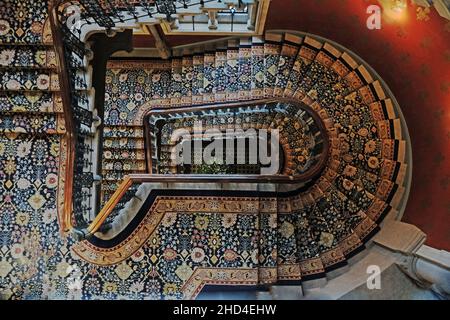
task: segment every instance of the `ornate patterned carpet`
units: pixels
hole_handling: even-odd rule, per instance
[[[450,251],[450,201],[448,196],[450,185],[450,162],[447,157],[450,146],[449,112],[450,90],[449,74],[450,54],[450,22],[443,18],[434,10],[421,9],[411,5],[410,1],[401,21],[388,21],[383,17],[381,30],[370,31],[365,27],[367,18],[366,9],[371,4],[379,5],[381,1],[373,0],[356,1],[352,0],[275,0],[273,4],[280,2],[283,6],[272,5],[269,11],[266,25],[267,29],[286,29],[307,31],[333,40],[345,46],[365,59],[381,76],[393,91],[401,107],[407,123],[411,137],[413,154],[413,178],[410,198],[402,221],[416,225],[427,234],[427,245]]]
[[[142,153],[144,146],[144,132],[142,128],[145,117],[153,108],[169,108],[216,103],[282,97],[300,101],[311,108],[324,123],[331,143],[330,156],[326,167],[319,179],[293,195],[247,194],[245,198],[229,198],[222,192],[205,199],[206,193],[192,191],[179,195],[174,191],[154,192],[130,224],[134,228],[127,228],[111,241],[105,241],[95,237],[73,248],[84,259],[100,265],[117,264],[132,256],[136,250],[145,250],[139,254],[150,258],[149,265],[155,264],[154,275],[174,281],[174,296],[193,297],[207,284],[238,284],[255,285],[302,281],[312,277],[323,277],[328,271],[346,264],[346,260],[362,248],[381,220],[388,213],[395,215],[404,191],[406,143],[403,139],[404,132],[392,101],[379,81],[349,55],[340,51],[329,43],[309,37],[299,37],[292,34],[267,34],[265,39],[243,39],[239,42],[229,41],[226,49],[184,56],[166,61],[156,60],[112,60],[108,65],[106,83],[104,149],[110,156],[104,162],[104,175],[109,179],[103,183],[105,200],[115,190],[114,183],[130,172],[146,172],[145,160],[139,168],[134,160],[121,156],[120,151],[124,147],[132,155]],[[268,113],[240,122],[250,127],[276,127],[286,132],[299,130],[290,121],[296,117],[296,111],[287,111],[281,119],[277,113]],[[234,116],[217,117],[218,123],[236,123]],[[182,114],[186,122],[193,122],[192,116]],[[294,150],[294,141],[288,141]]]
[[[141,172],[143,168],[126,163],[128,155],[142,155],[144,147],[141,128],[144,116],[154,106],[176,106],[262,98],[289,94],[312,105],[315,99],[331,108],[322,108],[319,103],[314,110],[324,118],[335,121],[328,129],[334,143],[328,168],[315,187],[287,199],[251,195],[225,195],[221,198],[161,192],[141,211],[138,232],[129,232],[127,238],[106,248],[95,238],[89,242],[77,243],[60,235],[57,218],[60,157],[64,150],[60,138],[64,131],[59,100],[57,80],[53,74],[52,50],[45,31],[45,1],[12,1],[0,10],[0,58],[3,84],[0,95],[0,292],[2,298],[25,299],[57,298],[102,299],[152,299],[195,298],[206,284],[258,285],[282,280],[299,281],[310,275],[323,276],[325,272],[340,265],[364,243],[383,216],[397,207],[402,193],[405,151],[401,128],[392,105],[377,81],[353,64],[351,58],[344,58],[332,49],[314,41],[285,41],[286,37],[268,37],[266,41],[242,42],[217,51],[169,61],[131,62],[110,61],[107,80],[104,175],[112,174],[107,185],[111,185],[127,172]],[[118,154],[119,167],[108,160]],[[40,21],[41,29],[29,24],[30,20]],[[129,149],[126,157],[118,149]],[[30,19],[14,19],[14,14]],[[27,54],[16,54],[25,49]]]

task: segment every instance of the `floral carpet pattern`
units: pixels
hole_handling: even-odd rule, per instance
[[[366,60],[380,75],[387,83],[396,96],[406,120],[411,137],[413,154],[413,178],[409,201],[402,220],[415,225],[427,234],[427,245],[450,251],[450,201],[448,196],[450,185],[450,163],[448,153],[450,149],[450,129],[449,122],[450,82],[448,74],[450,59],[450,22],[440,16],[432,7],[429,11],[416,6],[407,1],[407,7],[399,21],[390,21],[382,15],[382,25],[380,30],[370,30],[365,26],[369,15],[365,13],[369,5],[380,5],[381,1],[373,0],[356,1],[352,0],[274,0],[283,4],[282,9],[278,10],[274,2],[269,11],[266,26],[267,30],[278,29],[304,30],[333,40],[345,46]],[[286,16],[283,12],[291,13]]]
[[[278,219],[271,214],[259,216],[253,209],[260,200],[253,200],[246,213],[217,213],[217,208],[209,208],[209,212],[187,204],[190,199],[177,199],[179,204],[163,214],[157,228],[132,255],[114,265],[90,264],[80,258],[80,250],[86,248],[72,239],[61,236],[57,219],[59,176],[64,145],[56,125],[37,124],[32,117],[12,116],[11,112],[61,112],[58,97],[48,92],[27,92],[27,82],[20,78],[0,92],[0,107],[2,124],[0,138],[0,299],[169,299],[194,298],[205,285],[227,279],[229,283],[255,285],[265,278],[257,270],[257,266],[267,267],[275,277],[291,275],[295,279],[308,273],[307,265],[295,275],[298,260],[312,259],[311,263],[330,263],[332,256],[324,256],[314,262],[318,253],[334,246],[347,236],[337,220],[324,225],[324,215],[333,215],[345,209],[353,214],[343,217],[349,226],[356,228],[367,218],[361,208],[374,222],[389,208],[395,183],[379,188],[386,180],[378,177],[396,178],[390,172],[399,172],[402,147],[394,130],[380,130],[386,137],[371,143],[372,128],[358,127],[358,109],[362,104],[360,98],[370,99],[370,94],[359,96],[347,104],[328,109],[334,118],[342,107],[350,106],[349,116],[340,119],[345,134],[335,150],[343,148],[350,157],[336,164],[335,170],[345,174],[333,177],[333,170],[327,171],[320,189],[299,199],[277,203]],[[107,78],[107,103],[110,107],[105,116],[108,125],[131,125],[142,117],[138,107],[146,100],[155,99],[156,105],[167,106],[171,103],[172,65],[159,62],[143,71],[123,71],[111,62]],[[8,51],[13,44],[49,44],[46,22],[47,1],[27,0],[5,0],[0,8],[0,44],[6,46],[0,50],[0,68],[7,62],[18,66],[49,67],[42,54],[19,59]],[[384,39],[375,51],[393,55],[400,65],[414,67],[418,74],[428,77],[435,72],[435,68],[448,66],[449,48],[441,45],[432,28],[422,28],[420,23],[432,22],[439,33],[446,32],[441,19],[433,15],[430,22],[421,15],[415,26],[421,31],[418,43],[424,52],[433,51],[445,56],[435,65],[414,63],[422,57],[398,49],[394,41],[411,37],[409,29],[400,27]],[[358,12],[349,1],[342,0],[338,11],[329,15],[331,26],[342,23],[342,31],[325,30],[322,20],[315,21],[312,14],[301,21],[272,19],[278,28],[302,29],[325,35],[351,47],[355,30],[362,29],[367,0]],[[375,60],[371,64],[388,75],[386,79],[395,84],[405,82],[405,91],[399,90],[401,104],[412,91],[417,101],[442,106],[426,115],[427,119],[436,119],[440,125],[446,119],[442,101],[432,95],[439,90],[439,97],[448,97],[448,80],[444,79],[440,86],[410,91],[413,82],[408,76],[392,77],[383,64]],[[197,87],[192,86],[192,101],[209,102],[215,98],[212,57],[194,57],[192,70]],[[443,151],[448,143],[430,157],[421,151],[418,158],[442,169],[443,176],[429,175],[429,166],[417,169],[418,179],[425,182],[423,186],[413,186],[415,194],[429,194],[430,186],[440,185],[444,191],[448,189],[448,172]],[[250,73],[245,66],[250,59],[256,66],[252,71],[251,91],[254,97],[264,97],[265,79],[273,79],[273,73],[264,74],[264,45],[251,47],[252,58],[241,58],[244,77]],[[431,132],[426,138],[413,141],[418,150],[433,148],[434,137],[443,137],[439,126],[423,125],[422,113],[406,108],[407,123]],[[439,194],[430,200],[422,196],[412,199],[413,207],[422,208],[425,213],[435,211],[444,218],[432,222],[442,224],[438,229],[445,228],[446,208],[442,207]],[[143,148],[143,141],[136,138],[107,138],[104,144],[129,149],[133,153],[136,146]],[[316,0],[301,7],[318,14],[317,3],[336,6],[335,0]],[[355,47],[360,48],[367,46],[368,38],[363,33]],[[263,235],[264,247],[254,233],[261,227],[267,234]],[[442,232],[436,243],[448,243],[448,233]],[[312,211],[315,218],[313,229],[309,229],[307,217]],[[368,224],[360,232],[361,238],[369,233],[374,225]],[[360,239],[350,239],[348,250],[360,245]],[[281,62],[267,55],[266,60],[278,68]],[[320,190],[328,190],[332,201],[321,196]],[[294,224],[302,237],[292,238]],[[343,250],[339,249],[336,260],[345,259]],[[297,1],[287,1],[294,9],[299,7]],[[361,56],[370,57],[370,45],[364,52]],[[220,274],[211,269],[218,266],[224,271]],[[427,213],[420,219],[426,227]],[[386,127],[382,118],[377,129]],[[182,77],[188,77],[189,72],[181,70]],[[193,283],[187,279],[201,279],[200,283]],[[130,79],[139,86],[129,87]],[[383,107],[368,103],[375,110]],[[242,91],[241,95],[249,97],[249,91]],[[319,100],[325,101],[328,97],[320,95]],[[235,70],[233,64],[224,70]],[[39,89],[34,81],[32,90]],[[360,154],[371,154],[361,159]],[[348,19],[347,10],[353,15]],[[279,234],[274,235],[276,225]]]
[[[226,109],[213,116],[210,111],[198,117],[192,109],[184,114],[181,108],[176,111],[176,120],[161,128],[160,146],[168,147],[172,131],[179,128],[192,129],[192,122],[202,117],[205,127],[232,128],[237,124],[247,128],[278,128],[281,132],[281,143],[296,151],[285,153],[292,173],[296,173],[308,153],[299,143],[302,139],[302,127],[315,123],[313,119],[299,121],[304,112],[276,100],[276,95],[304,104],[315,114],[324,127],[331,145],[325,168],[304,190],[298,190],[288,195],[280,194],[267,206],[274,209],[271,219],[260,221],[255,236],[263,246],[256,251],[257,258],[253,265],[233,264],[235,275],[224,265],[215,264],[220,257],[214,253],[203,260],[204,264],[200,267],[190,260],[185,269],[192,275],[181,281],[184,273],[176,272],[184,264],[179,259],[173,269],[164,268],[165,276],[172,274],[177,281],[174,288],[183,298],[194,298],[205,284],[272,284],[282,281],[301,281],[311,276],[322,276],[330,270],[346,264],[349,257],[357,252],[377,229],[379,222],[388,214],[395,218],[405,190],[407,134],[400,120],[397,107],[379,79],[355,58],[343,53],[329,42],[310,36],[299,37],[288,34],[269,34],[262,41],[263,45],[252,43],[252,52],[258,60],[262,48],[263,61],[261,72],[256,72],[246,96],[255,100],[263,97],[274,100],[275,112],[264,112],[267,100],[256,102],[258,112],[251,113],[250,104],[243,103],[237,112]],[[107,152],[119,151],[120,144],[130,149],[137,139],[142,139],[142,127],[145,115],[152,116],[151,109],[177,107],[183,103],[178,95],[172,99],[168,99],[162,88],[167,88],[167,76],[161,77],[161,73],[171,72],[178,89],[185,80],[191,80],[191,86],[198,86],[199,80],[182,73],[182,59],[176,58],[168,61],[150,60],[113,60],[109,62],[107,76],[106,117],[107,129],[103,135],[108,139]],[[149,209],[144,206],[125,229],[108,240],[95,236],[74,246],[74,250],[85,260],[97,265],[106,266],[124,263],[138,250],[146,249],[167,215],[188,213],[194,216],[231,214],[236,208],[243,207],[238,212],[246,212],[245,201],[262,211],[261,199],[253,194],[247,199],[240,197],[237,205],[227,204],[230,200],[226,195],[209,198],[192,190],[186,196],[175,196],[176,190],[166,190],[169,196],[154,189],[146,201],[152,201]],[[192,64],[203,61],[203,89],[198,92],[204,103],[221,103],[226,96],[237,98],[232,82],[234,78],[224,76],[230,69],[248,74],[245,67],[232,69],[240,50],[248,53],[248,46],[237,48],[232,44],[229,48],[205,52],[202,59],[193,59]],[[122,176],[136,169],[128,160],[119,157],[111,164],[109,160],[103,162],[108,180],[101,185],[111,193],[109,180],[120,181]],[[239,261],[248,256],[247,250],[232,248]],[[179,239],[173,238],[172,248],[177,248],[176,257],[184,257],[183,249],[178,247]],[[153,260],[166,263],[167,256],[160,252]],[[164,167],[167,159],[152,159],[157,166]],[[240,245],[248,241],[242,235],[232,240]],[[196,240],[190,236],[191,252],[197,251]],[[297,77],[290,77],[291,66],[297,70]],[[116,141],[117,150],[112,150],[111,140]],[[137,105],[134,87],[139,89]],[[262,75],[262,90],[257,90]],[[120,212],[113,218],[120,221]],[[247,64],[249,60],[241,59],[242,64]]]

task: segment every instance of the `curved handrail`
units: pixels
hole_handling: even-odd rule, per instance
[[[326,127],[319,115],[309,106],[305,104],[300,106],[309,113],[313,117],[317,124],[321,133],[325,137],[324,142],[324,150],[318,163],[312,169],[305,173],[294,175],[279,174],[271,175],[213,175],[197,174],[193,175],[179,174],[133,174],[125,176],[115,192],[107,202],[90,225],[84,230],[77,229],[76,232],[80,237],[85,238],[97,232],[108,217],[113,212],[114,208],[121,200],[131,186],[135,183],[208,183],[266,183],[288,184],[303,183],[312,179],[322,172],[329,158],[330,150],[330,143]],[[226,107],[235,108],[243,105],[243,103],[239,103],[197,106],[188,108],[152,110],[147,116],[158,114],[173,113],[179,111],[189,112],[213,108],[221,108]],[[272,102],[282,102],[289,103],[299,106],[298,102],[291,99],[281,98],[279,99],[265,99],[247,102],[245,105],[253,105]],[[151,150],[151,145],[147,145],[147,148]]]
[[[90,225],[85,229],[78,229],[74,228],[75,233],[81,238],[85,238],[90,236],[97,232],[112,212],[114,208],[131,186],[135,183],[238,183],[263,183],[286,184],[294,184],[306,181],[302,175],[295,176],[281,175],[202,175],[204,174],[195,175],[173,174],[174,175],[156,174],[131,174],[125,176],[119,186],[109,200]]]
[[[64,208],[62,216],[60,219],[60,227],[62,231],[67,231],[73,227],[72,219],[73,201],[73,177],[75,157],[75,145],[74,118],[73,111],[71,106],[70,87],[68,64],[65,58],[63,38],[61,30],[59,27],[58,9],[65,0],[52,1],[49,12],[49,19],[55,51],[56,51],[57,69],[64,116],[66,129],[64,137],[66,144],[67,152],[65,164],[66,168],[64,180]]]
[[[304,103],[300,105],[299,101],[289,98],[280,97],[278,98],[274,98],[253,100],[211,105],[210,104],[186,107],[170,108],[153,109],[148,113],[146,114],[146,118],[155,115],[161,115],[177,113],[188,113],[209,110],[229,108],[231,109],[246,106],[251,106],[263,104],[278,103],[287,103],[303,109],[313,118],[318,127],[321,134],[324,138],[323,145],[324,152],[322,152],[320,159],[311,169],[304,173],[298,175],[294,175],[297,181],[306,181],[314,178],[318,173],[322,171],[329,157],[329,151],[330,145],[328,131],[322,119],[312,107]],[[146,147],[148,150],[147,155],[148,167],[151,173],[152,163],[152,157],[155,152],[152,148],[152,144],[148,143]],[[148,126],[145,126],[146,135],[148,136],[149,132]],[[143,123],[147,124],[146,119]]]

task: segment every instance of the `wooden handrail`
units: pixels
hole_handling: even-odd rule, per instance
[[[67,60],[65,58],[63,38],[58,17],[58,9],[64,0],[56,0],[51,2],[49,13],[49,19],[55,51],[56,51],[57,69],[59,80],[60,92],[62,101],[66,132],[63,138],[65,142],[67,150],[65,166],[66,166],[64,181],[64,209],[60,217],[60,227],[61,231],[67,231],[73,227],[72,215],[73,207],[73,182],[75,155],[75,137],[73,117],[73,112],[71,102],[71,90]]]
[[[285,184],[293,184],[301,182],[305,182],[302,175],[295,176],[281,175],[211,175],[201,174],[195,175],[175,174],[171,175],[161,174],[131,174],[125,176],[118,188],[114,193],[109,200],[90,225],[87,227],[86,232],[81,231],[81,232],[85,238],[97,232],[112,212],[114,208],[131,186],[135,183],[238,183],[262,183]]]
[[[86,230],[82,231],[78,230],[83,237],[87,237],[96,233],[131,186],[135,183],[238,183],[263,183],[286,184],[294,184],[308,181],[318,175],[323,169],[329,157],[330,149],[329,137],[324,123],[317,113],[310,107],[306,105],[300,106],[307,111],[314,119],[318,125],[319,129],[324,137],[324,150],[318,163],[310,170],[306,173],[297,175],[284,175],[280,174],[270,175],[217,175],[197,174],[193,175],[179,174],[133,174],[125,176],[122,182],[106,204]],[[164,110],[153,110],[147,115],[180,112],[185,112],[200,111],[206,109],[214,109],[227,107],[234,108],[246,105],[251,105],[274,102],[283,102],[298,105],[298,102],[288,99],[283,98],[279,99],[268,99],[255,101],[251,101],[247,103],[239,103],[215,105],[208,105],[189,108]],[[150,151],[151,156],[151,142],[147,146]],[[151,162],[148,170],[151,172]],[[146,131],[149,129],[147,124]]]

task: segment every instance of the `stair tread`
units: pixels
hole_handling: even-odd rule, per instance
[[[238,100],[242,101],[249,100],[251,96],[252,84],[252,55],[251,38],[245,38],[241,39],[238,51],[238,73],[239,77],[237,81],[239,82],[238,89]]]
[[[64,133],[66,132],[65,127],[64,116],[61,114],[44,113],[40,114],[32,113],[28,114],[16,113],[9,114],[4,112],[0,118],[0,131],[3,132],[30,133],[45,133],[49,134]]]
[[[20,91],[16,92],[0,92],[0,112],[37,112],[42,113],[49,112],[62,113],[63,111],[62,102],[60,93],[40,92],[39,91],[33,92],[27,92]]]
[[[284,40],[281,48],[278,66],[277,76],[275,82],[274,96],[282,97],[290,77],[290,73],[292,69],[294,62],[299,50],[303,38],[287,34]]]
[[[0,68],[30,68],[55,69],[57,65],[56,56],[53,48],[34,46],[30,46],[6,47],[0,46]]]
[[[3,72],[1,79],[0,90],[7,91],[22,91],[20,90],[29,91],[33,90],[46,91],[59,91],[59,86],[58,75],[53,72],[48,72],[40,70],[25,70],[15,71],[9,70]]]
[[[203,78],[203,85],[202,94],[203,104],[210,104],[215,102],[215,96],[214,92],[216,81],[215,58],[215,53],[206,52],[204,55]]]
[[[105,126],[103,130],[103,135],[104,137],[115,138],[143,138],[144,136],[144,128],[141,126],[137,127],[125,126],[119,126],[115,127],[109,126]]]

